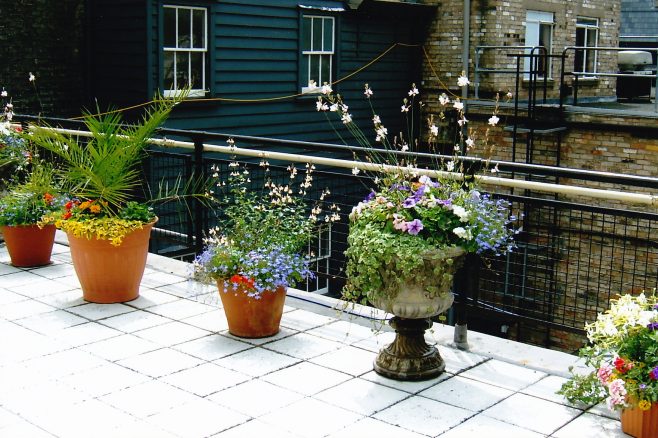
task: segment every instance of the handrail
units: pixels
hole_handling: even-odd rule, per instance
[[[222,146],[202,143],[203,152],[212,152],[251,157],[266,160],[276,160],[323,165],[347,169],[358,169],[363,171],[382,172],[401,172],[407,174],[418,174],[432,177],[459,180],[463,180],[463,174],[438,170],[414,168],[341,159],[280,152],[241,148],[234,146]],[[475,175],[475,179],[481,183],[536,191],[555,194],[587,196],[593,198],[621,201],[652,206],[658,206],[658,195],[617,191],[539,182],[481,175]],[[149,143],[165,147],[174,147],[195,150],[195,143],[186,141],[152,138]],[[84,136],[88,137],[93,135],[87,131],[64,129],[51,127],[42,129],[52,129],[63,134]]]

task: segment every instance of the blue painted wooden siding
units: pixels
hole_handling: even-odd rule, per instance
[[[345,7],[345,12],[336,12],[336,54],[334,58],[335,78],[342,78],[369,62],[396,42],[411,43],[417,24],[394,17],[387,18],[361,15],[349,10],[342,1],[286,0],[259,2],[248,0],[232,0],[191,2],[180,0],[166,2],[172,4],[209,6],[210,63],[211,97],[246,99],[260,99],[291,95],[299,93],[299,30],[300,4],[331,8]],[[271,102],[194,102],[182,105],[168,122],[170,127],[315,141],[338,142],[337,138],[322,115],[315,112],[315,98],[303,97]],[[372,114],[363,96],[363,85],[368,82],[375,92],[374,105],[391,132],[395,132],[401,120],[400,107],[412,81],[419,81],[419,67],[423,53],[417,48],[397,48],[371,67],[334,88],[344,96],[355,118],[362,122],[365,130],[370,130]],[[149,46],[153,49],[147,61],[150,69],[142,66],[142,82],[154,87],[160,85],[159,15],[163,1],[148,0],[143,9],[149,11],[150,20],[144,20],[142,30],[151,22]],[[144,94],[136,90],[133,101],[144,99]],[[116,41],[116,49],[123,45]]]

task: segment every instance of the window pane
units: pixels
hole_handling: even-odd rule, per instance
[[[583,28],[577,28],[576,31],[576,38],[575,45],[578,46],[585,46],[585,29]]]
[[[331,57],[327,55],[326,55],[318,57],[320,58],[319,63],[320,61],[320,70],[321,80],[324,82],[330,83],[331,82],[330,71],[330,61]]]
[[[303,17],[302,21],[301,36],[301,51],[307,51],[311,50],[311,33],[312,19],[308,17]]]
[[[163,27],[164,47],[175,47],[176,43],[176,10],[172,8],[164,8]]]
[[[188,77],[189,78],[188,72],[189,66],[189,52],[177,52],[176,63],[176,76],[177,88],[180,89],[189,85]]]
[[[312,46],[311,50],[316,51],[322,51],[322,31],[323,30],[322,23],[322,18],[313,18],[312,42]]]
[[[203,78],[204,69],[203,60],[203,53],[199,52],[191,52],[191,85],[192,89],[204,89]]]
[[[164,52],[164,70],[163,74],[164,84],[164,90],[175,90],[174,75],[174,68],[175,52]]]
[[[191,10],[187,9],[178,9],[178,47],[183,48],[191,48],[191,30],[190,28]]]
[[[319,67],[319,63],[320,55],[309,55],[310,69],[309,79],[315,80],[318,86],[322,86],[324,82],[321,82]]]
[[[598,25],[598,21],[599,20],[590,18],[578,17],[577,20],[577,25],[584,25],[593,26],[597,27]]]
[[[309,77],[309,56],[307,55],[301,57],[301,63],[300,67],[301,75],[301,80],[302,86],[308,86],[309,81],[312,79],[316,81],[316,85],[318,85],[317,83],[318,79],[316,78]]]
[[[587,32],[586,45],[588,47],[596,47],[597,45],[597,31],[598,30],[589,28]]]
[[[333,52],[333,46],[334,20],[330,18],[326,18],[324,21],[324,39],[323,50]]]
[[[205,48],[206,46],[205,35],[206,31],[206,27],[205,10],[193,10],[193,28],[192,32],[193,42],[193,48]]]

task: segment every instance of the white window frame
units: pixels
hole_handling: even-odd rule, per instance
[[[540,45],[539,40],[543,26],[549,26],[549,34],[550,40],[548,46],[545,46],[548,56],[552,51],[555,21],[554,20],[554,14],[551,12],[528,10],[526,12],[526,24],[525,45],[535,47]],[[524,78],[529,80],[530,62],[530,57],[524,58]],[[547,65],[546,69],[548,78],[552,78],[552,63],[550,57],[546,59]],[[530,54],[532,49],[526,49],[526,54]],[[537,49],[533,53],[537,55]]]
[[[315,237],[309,240],[307,247],[308,262],[310,267],[315,267],[317,272],[324,275],[324,284],[321,284],[320,276],[316,275],[314,279],[307,279],[305,287],[307,292],[312,292],[323,295],[329,293],[329,283],[330,261],[332,250],[332,222],[325,224],[320,224],[316,231]],[[326,241],[326,245],[322,244]]]
[[[178,84],[177,70],[178,64],[177,59],[178,53],[183,54],[188,57],[188,81],[187,86],[191,85],[192,72],[191,53],[197,52],[202,54],[201,88],[190,90],[188,97],[204,97],[208,91],[206,74],[208,59],[208,8],[202,7],[163,4],[163,9],[175,9],[176,13],[176,17],[175,21],[176,25],[175,35],[176,47],[171,47],[165,46],[163,40],[162,49],[164,53],[170,52],[174,52],[173,71],[173,75],[174,85],[173,89],[167,89],[163,90],[163,97],[177,97],[180,93],[181,88],[178,87],[183,84]],[[204,12],[203,47],[199,48],[189,47],[179,47],[178,20],[179,10],[183,10],[190,15],[190,36],[194,31],[193,17],[191,11],[196,10],[200,10]]]
[[[318,93],[324,84],[332,82],[335,55],[336,33],[336,22],[335,17],[323,15],[302,14],[302,24],[305,19],[311,18],[311,24],[317,19],[321,19],[323,24],[321,27],[322,35],[322,41],[324,46],[325,36],[324,34],[325,30],[324,21],[328,20],[332,22],[331,50],[320,50],[316,50],[312,45],[314,38],[314,29],[312,24],[309,37],[311,42],[311,50],[302,50],[302,56],[310,58],[308,60],[307,72],[301,72],[304,76],[303,80],[302,93]],[[321,57],[328,57],[329,61],[329,78],[311,78],[311,71],[312,59],[317,56]],[[315,81],[314,87],[311,83],[311,80]],[[318,71],[321,75],[321,69],[318,68]],[[301,35],[300,42],[301,43]]]
[[[582,47],[598,47],[599,30],[600,30],[598,18],[578,16],[576,20],[576,33],[580,29],[584,29],[584,43]],[[595,78],[597,73],[598,51],[594,50],[590,51],[583,49],[582,65],[578,66],[575,65],[575,57],[574,60],[574,71],[581,73],[591,73],[591,76],[581,76],[581,78]],[[587,61],[588,53],[593,56],[593,71],[587,71]],[[588,36],[590,32],[595,32],[595,39],[594,46],[588,46]],[[591,23],[595,21],[595,25]]]

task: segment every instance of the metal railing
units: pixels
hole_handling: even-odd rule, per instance
[[[518,248],[506,257],[484,258],[477,271],[477,281],[470,280],[466,288],[455,288],[456,302],[451,322],[468,321],[469,327],[496,334],[503,332],[519,340],[565,349],[575,349],[569,334],[583,335],[583,325],[607,307],[609,299],[619,293],[658,287],[658,178],[646,177],[496,161],[499,172],[495,179],[488,175],[482,180],[495,195],[509,199],[515,213],[521,213],[517,225],[522,230],[517,239]],[[363,199],[374,185],[373,178],[364,171],[355,176],[351,170],[356,167],[373,172],[381,171],[381,166],[352,160],[353,154],[362,155],[367,151],[357,147],[192,131],[162,129],[154,143],[159,144],[144,164],[145,177],[152,185],[163,179],[209,174],[212,166],[220,179],[228,178],[230,161],[236,160],[251,168],[254,188],[259,187],[259,160],[269,160],[272,177],[286,178],[289,162],[315,162],[317,166],[311,199],[317,199],[324,188],[331,190],[330,202],[340,206],[340,220],[318,234],[318,239],[308,244],[315,254],[314,267],[320,279],[310,287],[337,296],[345,282],[344,255],[349,227],[347,217],[353,206]],[[188,210],[166,206],[158,208],[159,223],[152,240],[152,251],[188,260],[200,251],[205,232],[221,218],[221,211],[210,211],[197,205]],[[540,177],[566,178],[578,185],[544,184],[525,180]],[[533,194],[538,190],[563,194],[562,200],[546,199]],[[463,162],[476,170],[484,162],[466,157]],[[417,154],[419,158],[452,159],[447,157]],[[231,137],[239,147],[224,146]],[[286,153],[277,151],[285,147]]]

